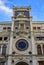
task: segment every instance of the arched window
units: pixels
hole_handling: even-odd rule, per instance
[[[6,55],[6,50],[7,46],[5,45],[3,45],[2,50],[2,55]]]
[[[42,53],[41,46],[39,45],[37,45],[37,53],[41,55]]]
[[[44,44],[43,46],[43,55],[44,53]]]

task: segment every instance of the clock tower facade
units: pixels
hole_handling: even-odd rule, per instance
[[[32,30],[33,32],[32,25],[32,18],[30,14],[30,12],[31,8],[29,7],[14,7],[13,9],[13,13],[12,22],[11,31],[12,31],[10,35],[10,47],[9,52],[10,56],[11,54],[13,55],[9,57],[8,61],[8,65],[22,65],[20,64],[25,65],[34,65],[34,62],[36,64],[35,56],[34,58],[32,55],[33,54],[35,54],[34,47],[34,41],[33,34]]]

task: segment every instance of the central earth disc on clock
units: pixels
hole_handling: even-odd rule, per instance
[[[23,51],[27,49],[28,47],[28,42],[26,40],[22,39],[21,39],[17,41],[16,44],[16,48],[21,51]]]

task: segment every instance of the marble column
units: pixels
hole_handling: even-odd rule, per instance
[[[32,65],[37,65],[37,62],[36,57],[33,57],[33,60]]]
[[[33,55],[37,54],[35,52],[35,46],[34,35],[32,24],[32,18],[30,18],[30,22],[31,28],[31,39],[32,49],[32,65],[36,65],[36,56],[33,56]]]
[[[32,18],[30,18],[30,22],[31,32],[31,38],[32,50],[32,54],[35,54],[35,47],[34,38],[34,34],[32,24]]]
[[[12,20],[11,32],[10,37],[9,49],[9,55],[13,54],[12,53],[12,46],[13,34],[14,22],[14,20]],[[11,65],[11,56],[8,56],[8,65]]]

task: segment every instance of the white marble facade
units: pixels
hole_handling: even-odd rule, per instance
[[[0,31],[0,65],[44,65],[44,21],[39,22],[41,21],[32,21],[32,16],[30,14],[31,8],[29,7],[13,7],[13,14],[11,23],[0,23],[0,28],[1,26],[0,30],[2,31]],[[1,60],[1,59],[5,59],[3,60]]]

